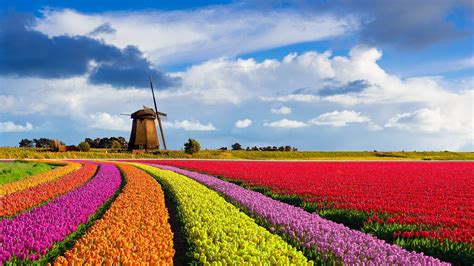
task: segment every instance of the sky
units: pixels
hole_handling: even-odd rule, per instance
[[[334,1],[105,1],[71,1],[20,1],[5,0],[0,3],[0,146],[17,146],[20,139],[45,137],[63,140],[66,144],[77,144],[85,138],[120,136],[129,139],[132,120],[126,116],[145,105],[152,107],[153,102],[147,79],[151,76],[154,83],[159,111],[169,114],[163,125],[168,148],[181,149],[189,137],[197,139],[203,148],[213,149],[239,142],[243,147],[291,145],[301,150],[348,151],[390,151],[397,150],[474,151],[474,4],[470,1],[423,0],[419,1],[338,0]]]

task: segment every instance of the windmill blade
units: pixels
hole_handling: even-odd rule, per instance
[[[167,121],[168,121],[167,117],[165,116],[161,116],[160,119],[162,122]]]
[[[154,103],[155,111],[156,112],[157,112],[156,118],[157,118],[161,135],[162,140],[164,149],[167,150],[165,139],[164,135],[161,121],[160,116],[158,113],[158,111],[155,96],[152,81],[151,76],[149,76],[150,85],[152,93]]]

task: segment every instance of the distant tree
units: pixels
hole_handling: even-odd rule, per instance
[[[278,146],[278,151],[283,151],[286,149],[282,146],[280,146],[279,148]]]
[[[111,148],[117,150],[122,148],[123,147],[121,143],[117,140],[115,140],[115,139],[111,141]]]
[[[287,145],[287,146],[284,147],[284,150],[287,151],[292,151],[292,147]]]
[[[90,146],[89,142],[83,141],[84,142],[80,142],[78,146],[79,150],[83,152],[87,152],[90,151],[91,146]]]
[[[100,138],[96,138],[93,140],[94,144],[95,145],[91,145],[91,147],[98,148],[99,148],[99,144],[101,139]]]
[[[250,147],[245,147],[247,148],[244,150],[249,151],[251,150]]]
[[[224,151],[228,150],[227,149],[227,147],[222,147],[220,148],[219,149],[219,150]]]
[[[111,140],[109,138],[105,137],[103,138],[101,138],[99,142],[98,148],[104,148],[108,149],[111,148]]]
[[[184,144],[184,151],[189,154],[193,154],[199,152],[201,148],[199,142],[197,140],[189,138],[187,143]]]
[[[260,149],[256,146],[255,146],[250,149],[253,151],[257,151]]]
[[[242,150],[242,148],[241,144],[237,143],[235,143],[231,146],[232,148],[232,150]]]
[[[22,139],[19,143],[19,147],[22,147],[29,148],[33,147],[34,142],[32,140],[26,139]]]
[[[27,139],[22,139],[19,144],[21,145],[18,145],[22,148],[31,148],[33,147],[33,143],[35,143],[31,140]]]
[[[127,148],[128,146],[128,142],[125,138],[120,136],[120,137],[117,138],[117,140],[121,143],[122,147],[123,148]]]
[[[35,142],[35,147],[38,148],[47,148],[52,149],[56,146],[55,144],[55,140],[50,139],[46,138],[41,138],[39,139],[33,139],[34,144]],[[63,142],[58,140],[60,142],[58,143],[64,144]]]
[[[90,148],[96,148],[95,145],[94,139],[93,141],[91,138],[85,138],[84,142],[87,142],[89,144]]]

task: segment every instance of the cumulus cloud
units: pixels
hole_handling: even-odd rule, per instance
[[[166,128],[179,129],[183,129],[186,131],[215,131],[216,129],[212,123],[203,124],[197,120],[193,121],[185,120],[181,120],[183,121],[176,121],[172,122],[166,121],[163,122],[163,126]]]
[[[2,53],[0,60],[0,74],[21,77],[66,78],[89,74],[89,82],[97,84],[109,84],[119,87],[148,87],[147,75],[151,76],[160,88],[169,87],[180,82],[177,78],[173,78],[159,71],[143,54],[139,49],[133,46],[127,46],[120,48],[89,37],[65,35],[50,37],[38,31],[30,29],[34,26],[34,18],[27,16],[12,13],[1,19],[0,28],[0,46]]]
[[[323,126],[340,127],[344,127],[352,123],[367,123],[368,129],[371,131],[379,131],[383,128],[376,124],[368,117],[363,115],[359,112],[345,110],[341,111],[335,111],[321,114],[317,117],[309,120],[305,122],[302,121],[283,119],[272,122],[265,122],[264,126],[270,127],[291,128],[299,128],[313,126]]]
[[[32,124],[28,122],[27,121],[25,125],[15,124],[15,123],[11,121],[6,121],[8,122],[0,122],[0,132],[4,133],[7,132],[23,132],[32,131],[34,128]]]
[[[90,119],[88,124],[90,128],[102,129],[103,130],[121,131],[125,132],[130,131],[131,127],[131,120],[119,115],[112,115],[108,113],[102,112],[97,113],[88,115]]]
[[[252,123],[252,120],[248,119],[242,119],[244,120],[239,120],[235,122],[234,126],[237,128],[245,128],[249,127]]]
[[[292,113],[292,109],[288,107],[284,106],[283,106],[279,108],[273,108],[271,109],[271,113],[276,114],[280,114],[285,115],[290,114]]]
[[[345,120],[340,121],[328,115],[320,117],[314,115],[315,110],[320,114],[331,114],[335,110],[346,110],[371,119],[364,122],[352,122],[361,125],[366,125],[368,130],[380,131],[384,125],[383,137],[393,133],[399,138],[416,135],[420,139],[428,137],[419,147],[450,147],[458,148],[472,142],[474,85],[469,79],[460,86],[449,86],[441,77],[426,77],[402,78],[386,72],[377,62],[383,54],[380,50],[368,47],[355,47],[346,55],[333,56],[330,51],[298,54],[292,53],[280,60],[273,59],[265,60],[220,58],[195,65],[182,72],[171,73],[175,77],[181,78],[182,82],[179,88],[156,92],[161,111],[173,115],[174,122],[168,122],[170,127],[183,129],[192,128],[191,123],[201,124],[195,127],[215,130],[213,123],[203,124],[194,119],[206,120],[215,122],[231,119],[235,121],[241,118],[236,115],[249,117],[258,112],[256,119],[265,121],[269,108],[280,105],[284,102],[298,102],[298,113],[290,119],[264,122],[266,127],[307,128],[314,127],[307,118],[314,117],[317,123],[330,127],[343,124],[352,125]],[[37,118],[44,115],[70,119],[72,123],[88,128],[89,113],[104,119],[109,117],[100,114],[105,112],[113,118],[121,113],[131,113],[145,104],[152,105],[149,91],[130,87],[118,89],[106,84],[91,84],[86,76],[59,79],[0,77],[0,113],[22,116],[34,114]],[[435,121],[431,131],[413,125],[422,122],[414,112],[423,109],[438,112],[445,124],[438,130]],[[199,117],[187,116],[195,112],[197,107],[203,110]],[[351,134],[361,127],[351,127],[343,130],[350,130]],[[407,115],[412,117],[410,127]],[[217,136],[206,133],[213,139]],[[35,125],[43,121],[32,121]],[[248,109],[251,104],[256,109]],[[248,111],[244,115],[239,111]]]
[[[268,127],[279,128],[301,128],[306,127],[309,125],[304,122],[295,120],[282,119],[280,120],[279,120],[271,122],[266,122],[265,121],[264,126]]]
[[[150,56],[154,62],[162,64],[170,63],[194,62],[222,56],[233,56],[260,50],[304,42],[322,40],[346,34],[356,30],[359,24],[358,20],[353,16],[347,15],[343,17],[331,14],[302,13],[292,9],[281,9],[268,12],[252,9],[243,9],[236,5],[226,5],[179,11],[163,11],[113,12],[89,14],[85,14],[72,10],[45,10],[43,16],[38,22],[37,29],[51,37],[64,34],[75,35],[85,35],[98,29],[111,27],[115,30],[114,34],[90,35],[93,37],[102,39],[107,43],[123,48],[131,44],[136,46]]]
[[[449,129],[449,123],[447,119],[441,114],[440,109],[433,110],[425,108],[414,111],[400,114],[393,117],[386,123],[385,127],[391,127],[405,130],[418,131],[423,131],[431,133],[439,132],[441,130],[445,129]]]
[[[314,125],[326,125],[336,127],[342,127],[347,126],[348,123],[360,123],[369,122],[370,120],[368,117],[364,116],[359,112],[345,110],[340,112],[336,111],[319,115],[319,116],[308,121],[309,124]]]

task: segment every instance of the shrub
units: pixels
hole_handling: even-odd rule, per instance
[[[84,152],[88,152],[90,149],[91,148],[89,143],[84,141],[80,143],[79,142],[78,148],[79,146],[79,150]]]
[[[197,140],[193,139],[188,139],[188,142],[184,144],[184,151],[189,154],[193,154],[199,152],[201,148],[199,142]]]
[[[232,148],[232,150],[242,150],[241,144],[237,143],[235,143],[231,146]]]

